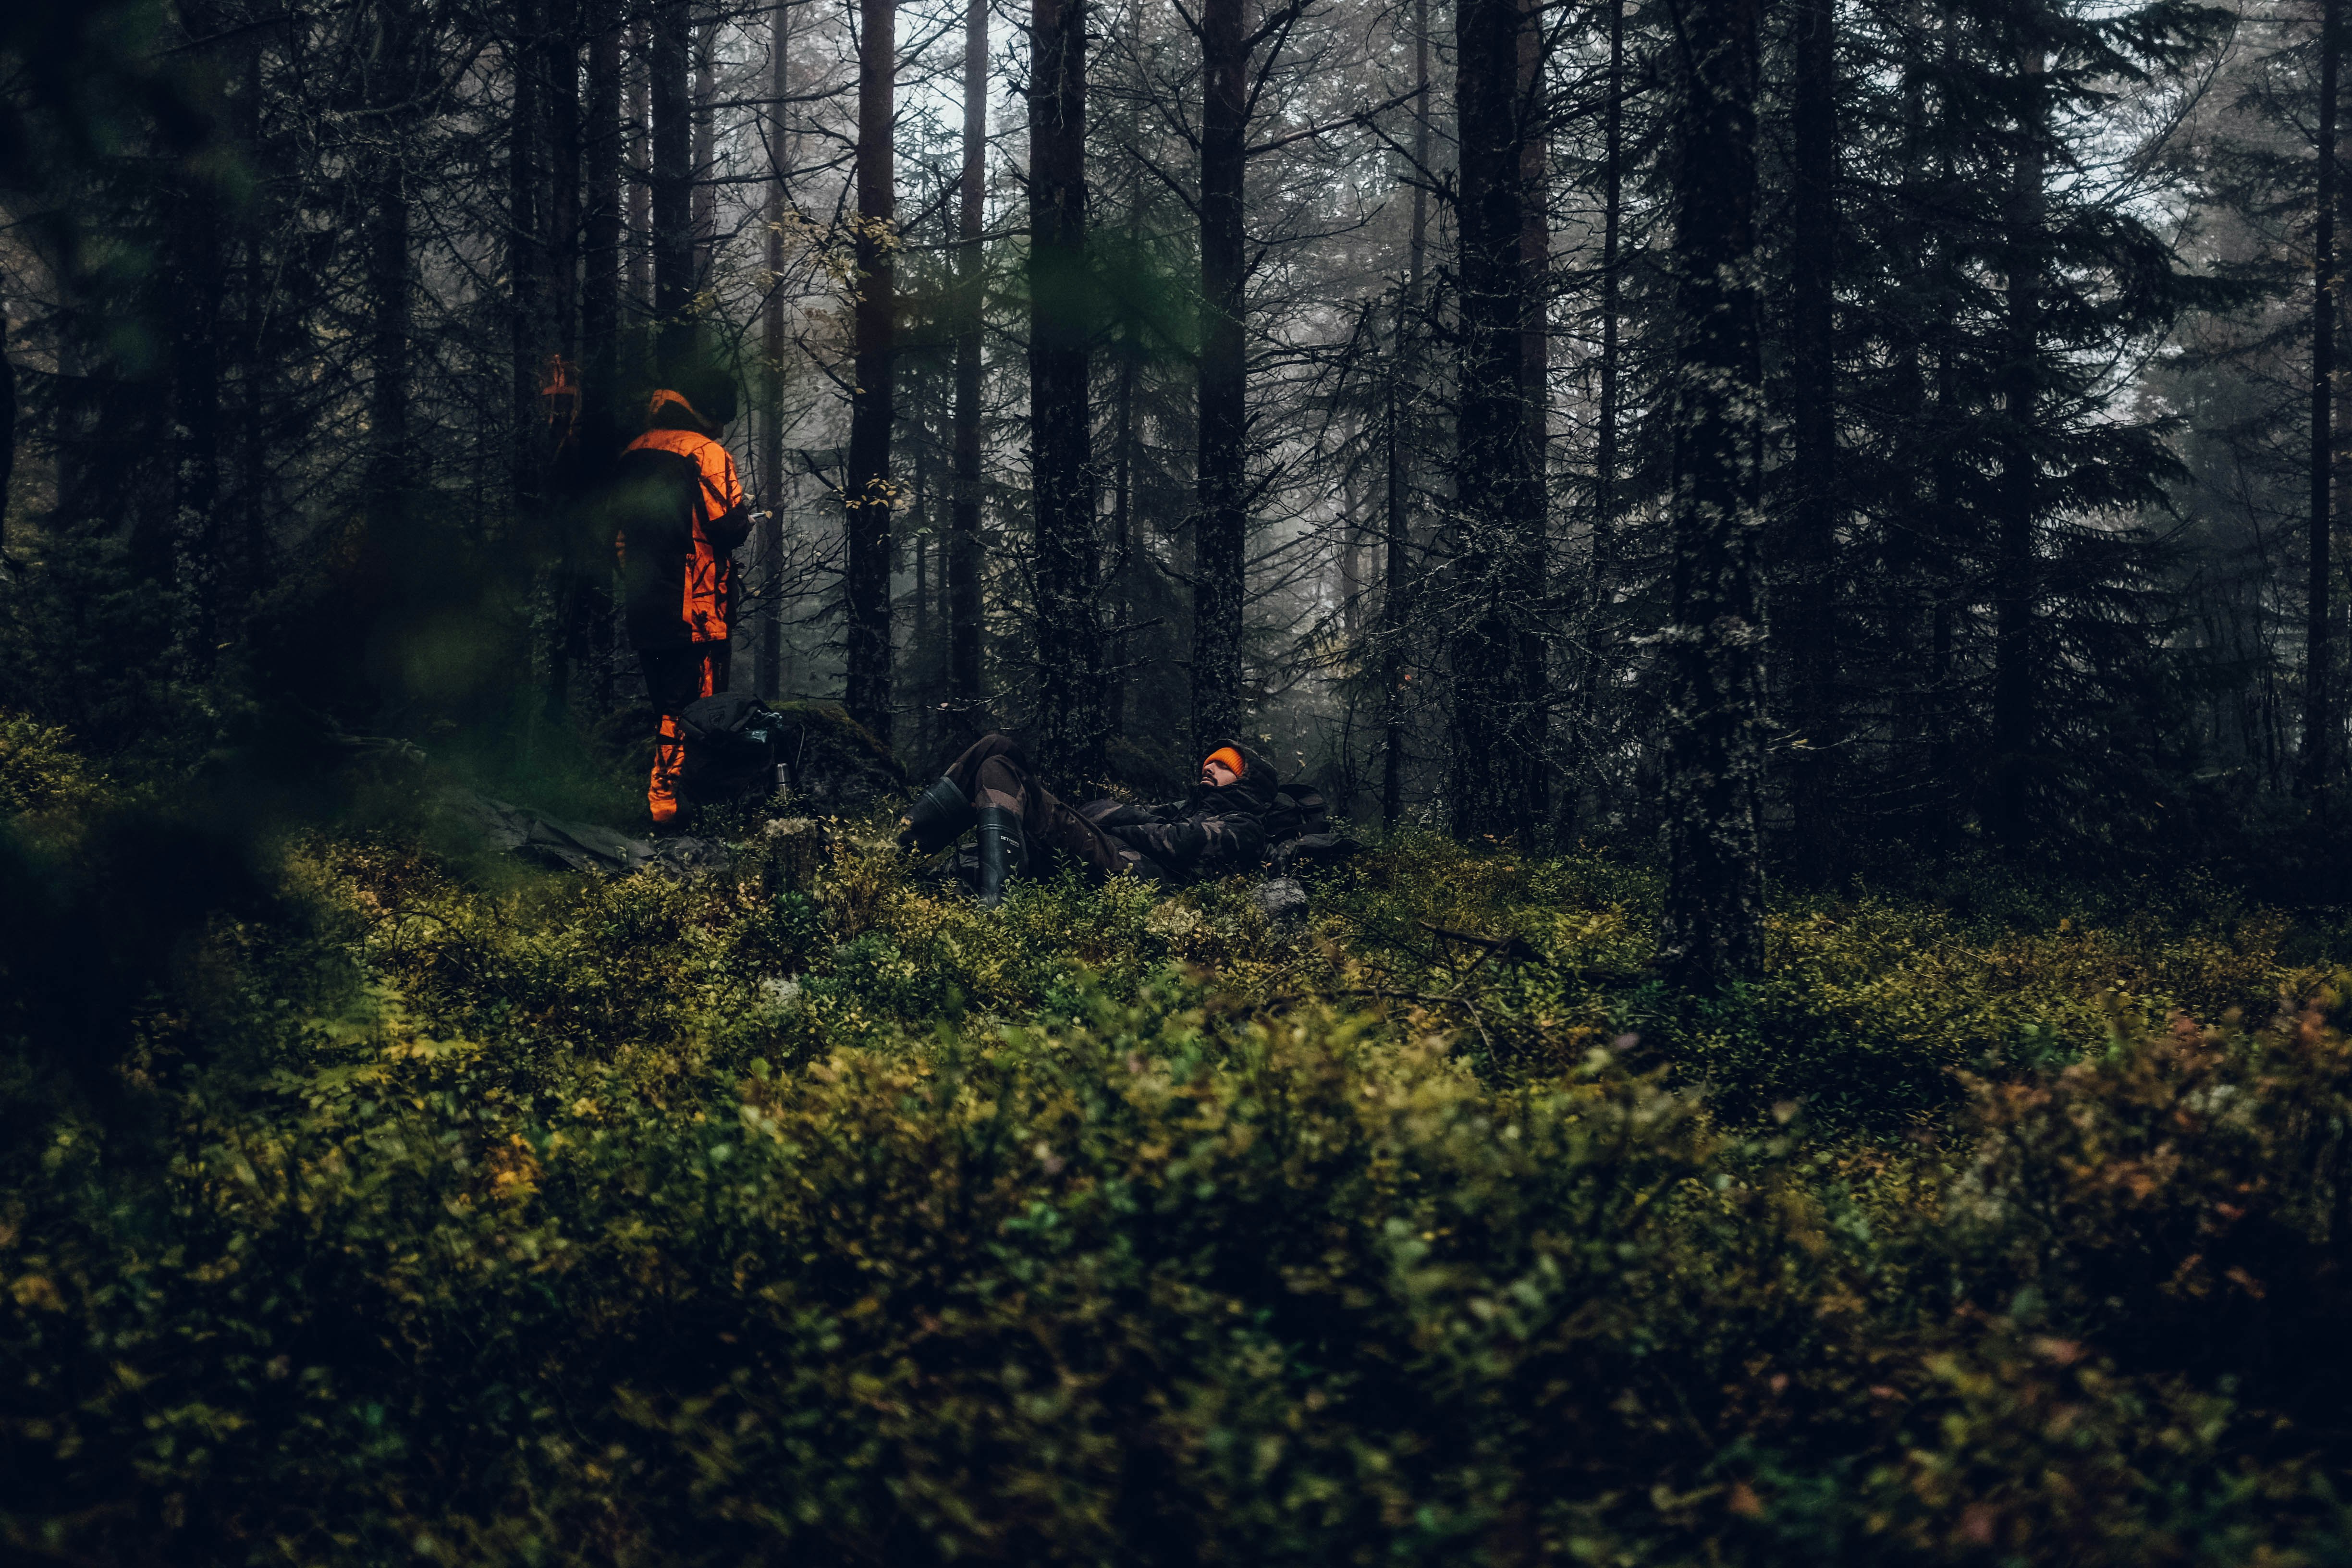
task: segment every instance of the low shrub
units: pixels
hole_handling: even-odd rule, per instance
[[[2352,1061],[2323,972],[2284,963],[2285,923],[2259,914],[1994,926],[1925,904],[1860,897],[1777,907],[1764,979],[1702,1003],[1649,979],[1650,879],[1601,855],[1534,860],[1408,836],[1316,879],[1305,930],[1273,927],[1239,882],[1159,899],[1141,885],[1023,884],[996,913],[933,893],[850,824],[825,864],[755,839],[731,868],[691,883],[532,873],[480,880],[398,833],[314,832],[288,845],[271,911],[215,921],[130,1000],[133,1047],[112,1072],[135,1117],[59,1094],[16,1113],[0,1201],[0,1543],[32,1559],[116,1563],[2322,1563],[2343,1555],[2342,1147]]]

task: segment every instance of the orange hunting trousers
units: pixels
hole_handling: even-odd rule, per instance
[[[647,794],[648,808],[656,826],[674,823],[680,807],[677,786],[684,761],[684,742],[677,716],[695,700],[722,691],[728,687],[731,644],[722,640],[637,650],[649,699],[660,716]]]

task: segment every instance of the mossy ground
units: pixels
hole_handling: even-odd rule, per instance
[[[1405,835],[1316,879],[1304,930],[1272,928],[1238,881],[1160,898],[1136,883],[1024,885],[994,913],[926,890],[876,823],[834,825],[832,855],[753,829],[730,871],[688,883],[541,873],[473,858],[389,811],[369,826],[312,827],[269,843],[270,912],[214,919],[177,950],[96,1102],[35,1038],[11,1043],[17,1129],[0,1197],[0,1542],[47,1560],[104,1562],[1930,1563],[2334,1562],[2346,1554],[2343,1319],[2352,1058],[2332,1022],[2331,935],[2202,880],[2067,900],[1986,877],[1927,896],[1782,899],[1763,979],[1726,997],[1678,997],[1649,976],[1657,885],[1643,868],[1599,852],[1530,858]],[[0,780],[26,856],[59,866],[121,795],[57,733],[0,729]]]

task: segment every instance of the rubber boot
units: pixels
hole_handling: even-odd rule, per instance
[[[932,854],[961,837],[974,820],[974,809],[954,781],[943,775],[915,799],[908,811],[908,825],[898,834],[898,844],[925,855]]]
[[[1010,807],[990,806],[978,809],[980,901],[983,908],[993,909],[1001,904],[1003,885],[1008,876],[1026,873],[1028,858],[1020,815]]]

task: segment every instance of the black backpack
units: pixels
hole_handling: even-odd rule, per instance
[[[796,737],[796,728],[753,695],[730,691],[698,700],[677,715],[685,751],[678,783],[683,798],[691,805],[705,805],[763,797],[774,793],[780,784],[779,764],[788,761],[788,742]]]
[[[1267,816],[1267,860],[1278,874],[1310,866],[1334,864],[1360,849],[1360,842],[1331,830],[1328,818],[1328,804],[1322,793],[1301,784],[1278,790],[1274,808]]]

